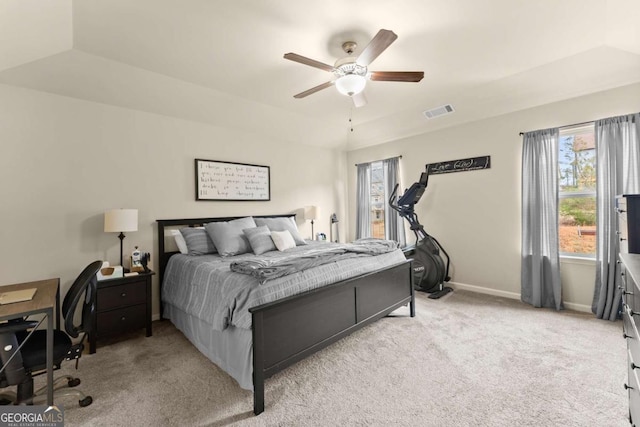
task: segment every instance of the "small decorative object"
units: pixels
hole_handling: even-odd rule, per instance
[[[315,206],[305,206],[304,209],[304,219],[306,220],[310,220],[311,222],[311,234],[313,240],[314,232],[313,228],[314,226],[314,220],[317,219],[317,210]]]
[[[339,229],[337,224],[339,221],[335,212],[330,217],[330,240],[337,243],[339,240]],[[335,231],[336,229],[335,236],[335,241],[334,238],[333,232],[334,228],[334,223],[335,225]]]
[[[321,241],[326,241],[326,234],[321,232],[320,232],[316,234],[316,240]]]
[[[485,169],[489,169],[491,165],[490,156],[481,156],[472,158],[453,160],[436,163],[428,164],[425,165],[427,173],[430,175],[442,174],[447,173]]]
[[[120,246],[120,266],[123,266],[123,241],[125,237],[124,232],[137,231],[138,229],[138,209],[113,209],[104,213],[104,232],[119,232]]]
[[[123,277],[123,270],[122,266],[110,266],[109,262],[104,261],[102,267],[97,273],[97,280],[99,281],[111,279],[119,278]]]
[[[141,261],[142,261],[142,254],[140,250],[139,251],[138,246],[134,246],[136,247],[132,253],[131,260],[131,272],[137,272],[144,271],[144,268]]]
[[[148,272],[149,270],[148,265],[150,258],[150,253],[145,253],[143,252],[141,256],[141,264],[145,272]]]
[[[196,200],[255,201],[270,201],[270,166],[265,166],[199,159],[195,159]]]

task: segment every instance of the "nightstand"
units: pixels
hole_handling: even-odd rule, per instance
[[[94,333],[89,336],[90,353],[96,353],[96,340],[108,337],[114,337],[130,331],[146,328],[146,336],[151,337],[152,331],[151,277],[155,274],[153,270],[149,272],[127,277],[97,281],[97,290],[96,309],[93,315],[93,319],[95,327]]]

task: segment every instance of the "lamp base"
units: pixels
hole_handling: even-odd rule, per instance
[[[120,265],[123,269],[123,273],[128,273],[129,271],[129,269],[125,268],[123,264],[123,241],[125,237],[124,233],[121,232],[118,237],[120,240]]]

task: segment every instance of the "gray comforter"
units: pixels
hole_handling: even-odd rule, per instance
[[[178,254],[171,257],[165,271],[162,292],[162,301],[209,323],[216,330],[223,330],[231,325],[245,329],[251,329],[251,317],[249,308],[314,289],[333,283],[398,264],[406,260],[400,249],[394,249],[389,252],[384,252],[383,245],[395,245],[395,241],[390,243],[374,244],[381,255],[353,256],[354,252],[347,252],[326,263],[287,275],[271,279],[261,284],[258,279],[250,275],[232,272],[229,265],[237,262],[256,259],[255,255],[247,254],[231,257],[221,257],[217,255],[190,256]],[[301,246],[282,252],[274,251],[263,254],[260,258],[276,265],[294,254],[308,258],[322,250],[332,253],[334,248],[344,246],[338,244],[313,242],[311,245]]]
[[[329,263],[356,257],[379,255],[393,251],[399,247],[398,242],[369,238],[356,240],[352,243],[333,245],[314,245],[314,248],[301,254],[293,254],[280,258],[254,258],[235,261],[230,264],[231,271],[250,275],[258,279],[261,285],[267,281]]]

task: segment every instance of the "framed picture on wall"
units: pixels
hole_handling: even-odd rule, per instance
[[[270,167],[266,166],[231,162],[200,159],[195,159],[196,201],[270,201]]]

